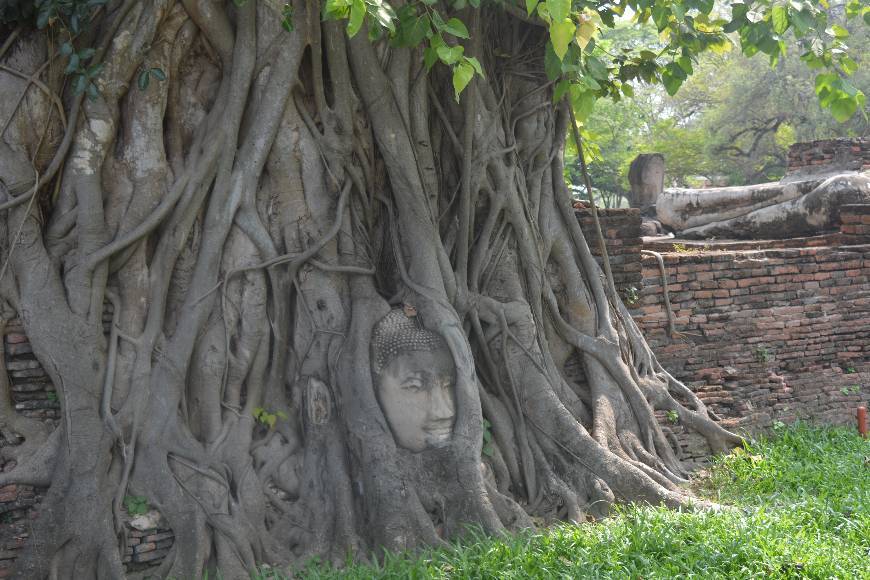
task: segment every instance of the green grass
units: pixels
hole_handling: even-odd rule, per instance
[[[831,578],[870,579],[870,444],[849,430],[798,425],[778,428],[772,438],[764,438],[728,456],[715,459],[709,475],[696,483],[699,494],[737,509],[714,513],[689,513],[649,507],[627,506],[619,508],[613,517],[596,524],[560,526],[537,533],[496,540],[473,534],[452,548],[407,555],[390,554],[381,565],[352,565],[343,570],[312,564],[300,574],[306,578],[676,578]],[[280,579],[286,576],[263,572],[259,579]]]

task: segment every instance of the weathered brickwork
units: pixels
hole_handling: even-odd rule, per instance
[[[619,208],[617,209],[599,209],[598,214],[617,290],[625,299],[634,296],[641,286],[642,276],[641,253],[642,242],[640,227],[642,222],[639,208]],[[582,209],[575,212],[586,240],[593,254],[601,264],[600,253],[594,221],[591,210]]]
[[[841,226],[841,233],[845,236],[870,237],[870,204],[864,204],[860,205],[845,205],[840,208]]]
[[[788,155],[788,173],[809,168],[823,170],[825,165],[830,165],[841,168],[858,170],[870,167],[870,140],[862,138],[854,139],[834,139],[800,143],[796,143],[789,148]]]
[[[636,319],[664,367],[688,384],[711,409],[735,428],[754,432],[778,421],[789,422],[801,417],[837,424],[854,422],[855,407],[867,401],[870,390],[870,245],[857,246],[718,251],[711,245],[706,250],[663,253],[668,273],[668,285],[678,336],[670,337],[662,299],[662,283],[654,258],[644,256],[644,283]],[[708,451],[698,437],[680,437],[689,458],[699,459]]]

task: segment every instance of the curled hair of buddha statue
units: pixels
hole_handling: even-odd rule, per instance
[[[417,316],[411,317],[407,316],[403,309],[393,309],[378,322],[373,329],[371,342],[372,358],[372,369],[375,375],[380,375],[393,359],[400,355],[412,352],[427,351],[433,351],[447,348],[446,341],[438,334],[421,327]]]

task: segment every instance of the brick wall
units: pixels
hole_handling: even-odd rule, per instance
[[[643,257],[644,284],[636,320],[665,368],[690,386],[709,407],[737,430],[756,431],[778,421],[789,422],[801,417],[837,424],[854,422],[855,407],[867,402],[870,385],[870,244],[857,246],[718,251],[716,247],[663,254],[668,273],[668,284],[678,337],[670,337],[662,301],[662,283],[653,257]],[[679,437],[690,459],[699,460],[708,452],[701,438],[681,433]]]
[[[845,236],[857,236],[870,237],[870,204],[843,205],[840,209],[841,223],[841,234]]]
[[[641,253],[642,241],[640,228],[642,220],[640,210],[635,208],[619,208],[617,209],[599,209],[598,213],[616,287],[618,292],[627,299],[635,296],[641,285],[642,279]],[[600,265],[601,261],[597,235],[591,210],[587,209],[577,209],[575,213],[592,252]]]
[[[838,139],[822,140],[795,144],[790,147],[788,153],[788,173],[809,169],[816,170],[824,170],[825,166],[830,165],[841,168],[857,170],[870,167],[870,140],[862,138],[854,139]]]

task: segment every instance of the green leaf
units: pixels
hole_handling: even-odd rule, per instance
[[[544,67],[547,78],[551,81],[558,79],[561,74],[561,60],[555,53],[552,42],[548,41],[545,50],[545,54]]]
[[[832,30],[833,34],[836,38],[843,39],[849,37],[849,31],[840,25],[834,24],[830,29]]]
[[[785,32],[789,26],[788,11],[785,6],[777,4],[772,8],[771,15],[771,21],[773,26],[773,30],[778,34],[781,34]]]
[[[816,76],[815,81],[815,92],[818,94],[824,89],[828,88],[835,82],[839,80],[839,77],[834,73],[823,73]]]
[[[445,65],[452,65],[458,63],[464,52],[464,46],[458,45],[451,47],[445,44],[437,47],[436,50],[439,58]]]
[[[586,57],[585,65],[586,63],[586,69],[593,78],[600,80],[607,80],[609,75],[607,67],[601,60],[594,56],[590,55]]]
[[[554,91],[553,102],[557,103],[561,100],[570,87],[570,83],[567,79],[563,79],[556,84]]]
[[[97,87],[94,83],[88,83],[86,91],[88,98],[92,101],[96,100],[99,95]]]
[[[849,57],[844,55],[840,59],[840,65],[845,74],[850,76],[857,70],[858,66],[854,60]]]
[[[438,11],[432,11],[432,22],[435,27],[438,31],[444,31],[446,24],[442,17]]]
[[[161,81],[165,81],[167,77],[165,73],[162,69],[158,68],[155,67],[150,70],[151,74],[158,80]]]
[[[539,3],[539,0],[525,0],[525,2],[527,13],[530,17],[533,14]]]
[[[683,82],[687,77],[685,71],[678,65],[674,62],[667,65],[661,76],[663,84],[668,94],[672,96],[678,91]]]
[[[80,60],[78,54],[74,53],[70,57],[67,66],[65,70],[65,74],[70,74],[76,71],[78,68]]]
[[[149,71],[143,69],[138,76],[137,83],[139,90],[146,90],[150,82],[150,76]]]
[[[806,32],[814,25],[814,19],[810,13],[804,10],[800,10],[798,11],[792,11],[790,14],[792,23],[795,29],[796,36],[800,37],[806,34]]]
[[[581,49],[585,48],[589,43],[589,42],[595,34],[597,30],[595,23],[590,20],[584,20],[578,27],[576,33],[576,40]]]
[[[368,13],[373,16],[376,22],[382,27],[390,31],[390,33],[395,33],[396,29],[395,24],[396,15],[391,5],[387,2],[383,0],[366,0],[366,3],[369,7]]]
[[[428,14],[423,14],[416,18],[408,28],[407,26],[404,36],[404,46],[413,47],[421,43],[431,32],[430,20]]]
[[[546,0],[546,6],[553,22],[561,22],[568,18],[571,7],[571,0]]]
[[[349,13],[349,8],[351,4],[351,0],[326,0],[323,9],[323,19],[339,19],[346,18]]]
[[[687,56],[682,56],[677,59],[677,63],[686,75],[692,74],[692,59]]]
[[[482,67],[480,63],[477,58],[473,57],[466,57],[465,60],[467,62],[474,68],[475,72],[481,76],[481,77],[485,77]]]
[[[688,75],[693,74],[693,69],[691,59],[687,56],[680,56],[676,61],[680,68]]]
[[[364,0],[352,0],[350,11],[350,17],[347,26],[347,33],[350,38],[354,37],[359,31],[363,23],[366,12],[366,6]]]
[[[555,53],[561,62],[567,52],[568,46],[574,36],[576,28],[574,23],[570,19],[566,18],[561,20],[555,21],[549,26],[550,38]]]
[[[597,99],[595,92],[584,90],[580,85],[572,85],[570,88],[571,102],[576,120],[582,122],[587,118],[593,109]]]
[[[431,68],[439,59],[437,51],[434,47],[430,46],[424,50],[424,64],[428,72]]]
[[[288,32],[292,32],[294,29],[294,23],[293,18],[294,14],[293,7],[289,2],[285,3],[282,9],[282,17],[281,24],[282,28]]]
[[[857,99],[853,97],[846,97],[835,100],[831,103],[830,108],[832,116],[839,122],[842,123],[850,119],[857,109],[858,105]]]
[[[467,28],[463,22],[456,18],[450,18],[446,23],[443,30],[456,37],[466,39],[470,38]]]
[[[42,8],[39,13],[37,19],[37,29],[44,29],[48,24],[52,14],[51,5],[47,5]]]
[[[458,103],[460,95],[472,79],[474,74],[474,67],[465,60],[454,67],[452,79],[456,99]]]

